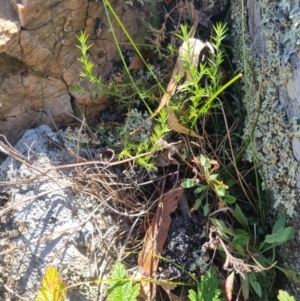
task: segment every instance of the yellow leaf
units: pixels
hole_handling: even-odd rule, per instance
[[[66,297],[66,284],[60,279],[60,275],[56,268],[52,266],[49,266],[46,270],[46,271],[42,280],[42,283],[37,293],[36,300],[41,301],[64,301]]]

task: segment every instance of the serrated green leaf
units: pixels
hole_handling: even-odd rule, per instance
[[[285,213],[281,215],[277,220],[273,227],[272,232],[273,233],[275,233],[285,228],[285,226],[287,218],[287,214]]]
[[[197,282],[197,292],[193,291],[194,290],[189,290],[189,297],[190,301],[225,301],[224,299],[220,297],[220,296],[222,292],[219,288],[219,281],[216,270],[214,268],[210,268],[203,277],[202,275],[201,277],[201,281]]]
[[[290,296],[286,291],[281,290],[280,289],[277,297],[279,301],[296,301],[294,297]]]
[[[137,284],[133,285],[132,281],[131,281],[127,277],[127,272],[124,266],[120,261],[116,261],[116,262],[113,267],[112,276],[112,281],[110,282],[111,286],[110,287],[107,291],[108,300],[111,301],[136,301],[136,299],[139,294],[140,290],[140,286]]]
[[[248,229],[248,219],[246,218],[238,204],[236,204],[235,207],[235,216],[237,219],[242,225],[247,227]]]

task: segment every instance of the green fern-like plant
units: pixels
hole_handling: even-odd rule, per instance
[[[189,297],[190,301],[224,301],[226,300],[220,297],[221,293],[221,291],[219,288],[219,280],[217,276],[217,273],[215,269],[211,267],[206,273],[205,275],[201,277],[201,281],[197,282],[197,286],[196,291],[193,290],[189,290]]]
[[[42,284],[37,293],[36,300],[39,301],[64,301],[66,297],[66,284],[61,280],[59,272],[57,271],[55,267],[51,266],[49,266],[46,270],[46,271],[42,280]]]
[[[290,296],[286,291],[281,290],[280,289],[277,297],[279,301],[296,301],[294,297]]]
[[[135,301],[140,291],[140,286],[137,284],[133,285],[132,281],[131,281],[127,277],[127,272],[124,266],[120,261],[116,261],[113,267],[112,275],[111,276],[112,278],[110,282],[110,287],[107,291],[108,300],[111,301]]]

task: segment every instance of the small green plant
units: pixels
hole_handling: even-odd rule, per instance
[[[207,196],[208,191],[213,190],[218,197],[220,201],[220,206],[223,206],[223,201],[226,204],[232,204],[236,202],[236,198],[231,195],[227,192],[228,186],[223,183],[223,181],[219,180],[219,175],[213,172],[219,168],[219,164],[215,161],[205,157],[204,155],[200,154],[200,158],[194,158],[193,161],[197,168],[194,169],[195,177],[191,179],[185,179],[182,183],[182,187],[187,188],[197,187],[194,191],[199,196],[195,202],[194,207],[195,210],[198,210],[201,204],[203,199]],[[203,207],[203,212],[205,216],[209,213],[209,208],[208,199]]]
[[[283,213],[275,223],[270,234],[265,234],[254,225],[254,235],[250,227],[249,218],[245,215],[236,198],[228,193],[228,186],[221,181],[215,171],[219,169],[219,164],[215,161],[200,155],[199,159],[195,158],[191,161],[195,164],[193,170],[195,177],[191,179],[185,179],[181,185],[185,188],[194,188],[195,195],[201,195],[195,200],[194,209],[198,209],[204,199],[206,199],[206,203],[203,207],[204,215],[208,215],[210,206],[213,206],[213,198],[208,198],[209,192],[213,190],[218,200],[218,210],[223,208],[233,217],[224,216],[225,220],[229,218],[231,226],[227,226],[223,220],[210,217],[209,221],[212,225],[210,232],[210,244],[215,246],[219,253],[221,258],[226,258],[224,268],[226,270],[235,269],[236,275],[240,275],[241,288],[245,299],[249,297],[250,288],[260,298],[265,295],[271,284],[270,280],[274,275],[274,267],[285,274],[289,278],[296,279],[297,277],[292,271],[284,269],[276,265],[275,259],[276,255],[275,249],[293,238],[295,234],[295,230],[290,227],[286,227],[287,215]],[[265,237],[260,241],[259,237]]]
[[[189,290],[189,300],[192,301],[225,301],[225,299],[220,297],[222,292],[219,288],[220,283],[216,271],[212,266],[206,273],[204,276],[201,276],[201,280],[197,282],[197,286],[196,291],[192,290]]]
[[[221,65],[224,59],[224,53],[221,46],[221,42],[225,38],[228,28],[227,30],[226,24],[218,23],[214,28],[214,33],[212,36],[212,43],[203,43],[202,41],[190,38],[189,33],[186,26],[181,26],[182,35],[177,35],[178,38],[183,41],[183,50],[184,52],[181,57],[183,67],[186,73],[186,78],[185,83],[178,87],[183,97],[177,97],[177,101],[173,101],[170,105],[173,111],[179,115],[180,115],[179,119],[183,124],[188,125],[192,130],[199,118],[209,113],[213,107],[218,106],[218,102],[214,103],[218,95],[226,88],[241,76],[240,74],[224,85],[222,83],[224,75],[221,71]],[[198,57],[206,47],[209,51],[209,58],[203,62],[198,63]],[[180,77],[176,80],[180,81]]]
[[[190,47],[190,41],[186,26],[182,26],[183,35],[179,37],[187,44],[188,50],[183,57],[183,69],[190,75],[180,89],[180,92],[176,99],[169,105],[171,109],[180,116],[179,119],[191,129],[193,128],[201,116],[207,114],[212,106],[213,101],[227,86],[235,81],[239,77],[236,77],[226,85],[222,86],[222,74],[218,71],[223,59],[224,54],[221,49],[221,42],[225,35],[227,30],[225,25],[218,24],[215,28],[215,34],[211,48],[211,53],[212,59],[206,63],[200,63],[200,71],[198,71],[198,59],[195,65],[192,52],[196,50]],[[168,122],[168,113],[164,110],[160,109],[152,125],[150,121],[144,124],[145,120],[141,118],[133,122],[135,108],[129,108],[128,118],[127,122],[121,131],[122,143],[120,147],[122,150],[119,157],[123,159],[138,156],[137,163],[142,166],[148,169],[154,169],[155,165],[150,160],[153,153],[162,148],[158,146],[157,141],[163,139],[169,131]],[[82,55],[78,60],[82,63],[84,71],[80,73],[80,76],[88,79],[95,85],[94,96],[100,93],[117,94],[107,87],[105,89],[101,79],[93,76],[93,63],[89,62],[88,50],[93,45],[87,45],[88,35],[83,32],[77,38],[80,44],[77,46],[81,51]],[[112,30],[113,35],[127,74],[132,82],[132,87],[143,102],[148,110],[150,115],[153,114],[145,100],[155,99],[156,95],[150,95],[146,90],[142,90],[136,83],[130,74],[125,62],[113,29]],[[144,61],[146,67],[157,84],[160,90],[163,90],[159,80],[152,70],[151,66]],[[187,95],[189,100],[188,109],[184,109],[185,103],[181,104],[181,94]],[[140,134],[132,133],[134,123],[136,127],[143,125],[140,130],[145,133]],[[119,24],[121,24],[121,22],[108,3],[104,2],[112,12]],[[136,46],[125,29],[120,25],[137,51],[140,56]],[[204,79],[207,80],[206,84],[201,83]],[[145,156],[139,156],[144,153],[149,154]],[[197,44],[201,44],[200,40],[197,40]],[[77,88],[78,92],[81,89]]]
[[[127,278],[127,272],[124,266],[120,261],[116,261],[113,267],[112,275],[111,276],[110,287],[107,291],[108,300],[111,301],[135,301],[139,294],[140,290],[140,286],[137,284],[135,284]]]

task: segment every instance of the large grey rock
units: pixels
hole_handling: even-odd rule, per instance
[[[68,177],[70,170],[60,171],[53,168],[58,165],[69,162],[73,160],[66,151],[53,146],[46,137],[52,132],[48,126],[42,126],[34,130],[27,131],[16,146],[16,150],[25,156],[23,164],[8,157],[0,167],[1,180],[5,183],[14,182],[8,192],[11,197],[9,201],[0,208],[0,243],[1,265],[0,271],[1,277],[0,300],[20,300],[18,296],[30,300],[35,296],[45,269],[49,265],[55,266],[68,284],[72,284],[93,279],[104,274],[106,265],[110,260],[104,245],[113,238],[113,232],[117,230],[117,226],[108,228],[108,221],[110,217],[101,203],[83,194],[77,193],[69,188],[70,184]],[[88,285],[90,286],[81,286],[79,291],[70,291],[70,300],[97,300],[98,286]],[[111,232],[107,237],[107,230]]]
[[[253,135],[253,143],[255,154],[261,165],[260,171],[264,180],[262,186],[270,192],[272,198],[271,211],[275,216],[282,212],[287,212],[290,217],[289,222],[296,230],[296,238],[280,250],[280,254],[283,260],[280,264],[287,268],[295,270],[300,276],[299,235],[300,225],[299,221],[300,207],[299,201],[300,197],[300,125],[299,121],[300,111],[299,95],[300,69],[300,44],[299,36],[300,2],[280,0],[272,1],[263,1],[247,0],[244,18],[248,22],[245,26],[245,39],[243,42],[242,8],[239,1],[232,5],[233,33],[236,65],[242,71],[244,67],[241,52],[245,44],[246,57],[256,77],[253,81],[250,70],[244,74],[245,92],[244,104],[249,114],[245,124],[245,137],[249,136],[257,114],[259,114],[257,125]],[[290,282],[290,293],[295,295],[296,300],[300,300],[300,292],[298,284]],[[260,95],[258,95],[258,86],[255,80],[262,81]],[[247,159],[252,160],[253,150],[248,150]],[[259,96],[261,101],[259,105]]]

